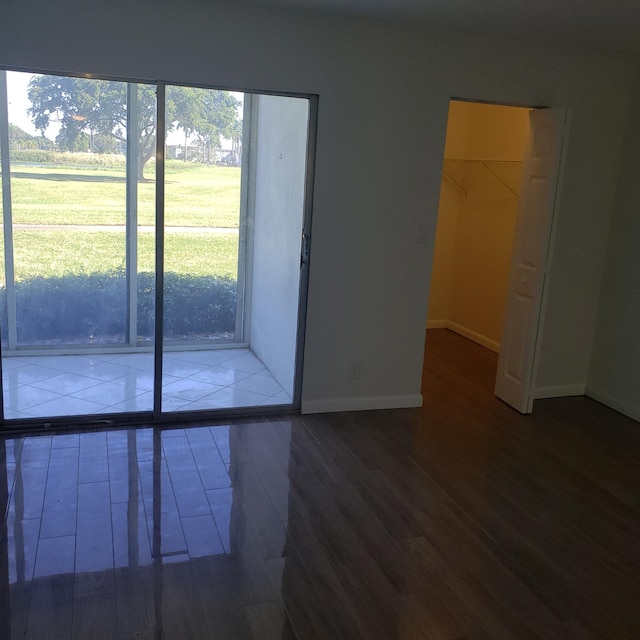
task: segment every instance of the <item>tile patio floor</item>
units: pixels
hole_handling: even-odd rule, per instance
[[[5,419],[99,414],[118,412],[151,411],[153,403],[153,354],[149,353],[119,354],[24,356],[5,357],[2,362],[3,374]],[[218,349],[220,350],[169,352],[164,354],[162,410],[169,412],[243,407],[292,403],[291,397],[272,376],[261,361],[248,349]]]

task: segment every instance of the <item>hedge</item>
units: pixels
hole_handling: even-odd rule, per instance
[[[125,334],[126,282],[124,271],[58,277],[37,277],[16,282],[16,297],[18,340],[20,345],[110,343],[122,342]],[[235,329],[236,298],[236,281],[230,278],[185,275],[167,272],[164,279],[164,335],[166,339],[211,338],[232,335]],[[154,276],[150,273],[140,273],[138,277],[138,334],[141,339],[151,339],[154,332]],[[3,333],[6,333],[6,288],[0,291],[0,305],[4,312]]]
[[[32,163],[46,165],[61,165],[68,166],[123,168],[126,166],[126,157],[120,154],[107,154],[83,153],[63,152],[34,149],[12,149],[10,153],[10,158],[12,162],[21,163]]]

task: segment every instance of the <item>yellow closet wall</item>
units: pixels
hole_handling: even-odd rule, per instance
[[[445,328],[449,313],[453,271],[454,267],[455,245],[460,203],[460,199],[454,187],[444,179],[441,186],[438,219],[436,233],[428,311],[428,326]]]
[[[528,109],[451,101],[450,106],[434,258],[428,320],[428,326],[447,327],[495,350],[499,349],[504,312],[523,158],[526,147],[528,128]]]

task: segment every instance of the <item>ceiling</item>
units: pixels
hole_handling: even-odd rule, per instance
[[[435,27],[484,34],[501,35],[572,44],[616,51],[640,53],[640,0],[247,0],[257,4],[283,6],[360,15],[375,16],[423,22]]]

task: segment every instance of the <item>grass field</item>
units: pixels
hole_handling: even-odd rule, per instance
[[[107,167],[73,168],[62,166],[33,166],[13,164],[11,177],[13,221],[15,225],[47,225],[53,228],[35,230],[21,227],[14,228],[14,260],[16,280],[37,276],[54,276],[108,272],[124,267],[125,253],[125,175],[123,169]],[[165,240],[165,271],[194,275],[237,276],[238,235],[240,195],[240,168],[176,163],[168,163],[165,185],[165,223],[167,227],[178,226],[228,229],[221,233],[167,233]],[[151,181],[138,184],[138,224],[154,225],[155,182]],[[140,232],[138,240],[138,271],[153,272],[155,234]],[[114,225],[114,231],[59,230],[56,225]],[[153,177],[153,168],[144,172],[147,177]],[[4,262],[2,258],[0,270],[4,276]]]
[[[14,266],[17,281],[37,276],[56,277],[73,274],[85,274],[114,271],[125,267],[125,233],[121,231],[107,232],[33,231],[21,229],[14,232]],[[219,235],[190,233],[186,234],[170,233],[165,235],[165,270],[184,275],[202,276],[211,275],[237,277],[237,233]],[[138,272],[154,272],[155,237],[153,233],[140,233],[138,240]]]
[[[11,182],[13,222],[17,224],[40,224],[121,225],[125,224],[126,188],[124,169],[100,167],[78,169],[62,166],[34,167],[26,165],[13,165]],[[183,169],[178,163],[167,166],[165,185],[165,222],[167,226],[222,227],[237,228],[239,219],[240,191],[240,168],[205,165],[188,165]],[[144,225],[154,225],[155,187],[152,170],[144,172],[152,181],[138,184],[138,223]]]

